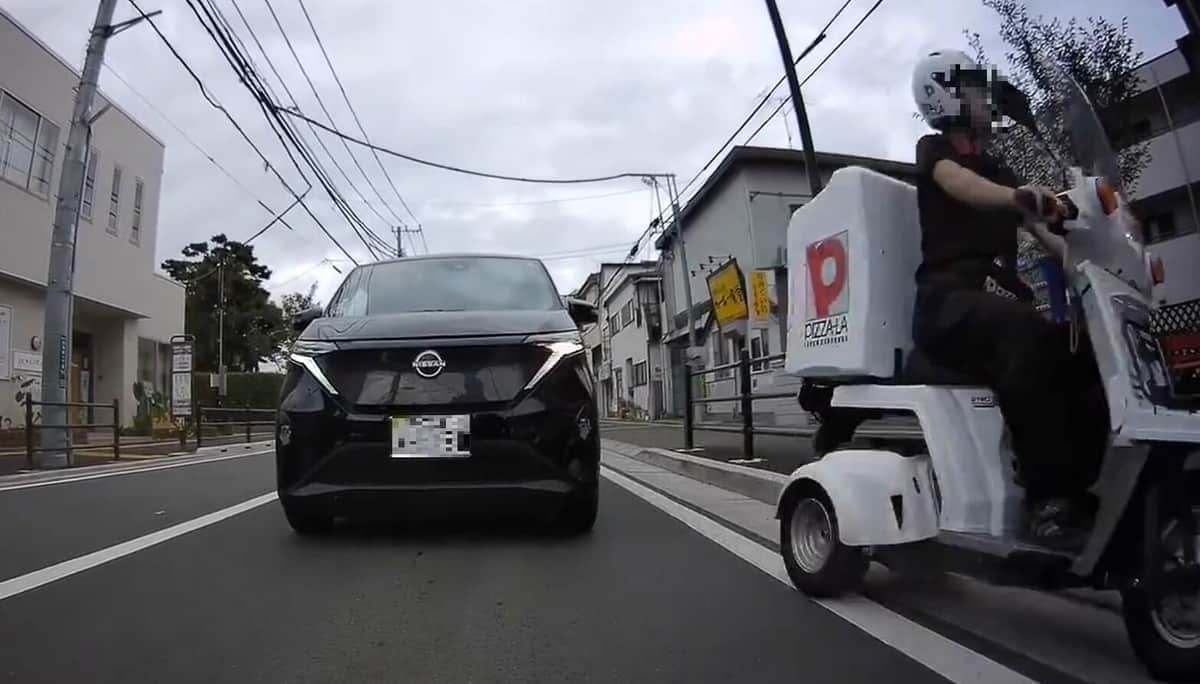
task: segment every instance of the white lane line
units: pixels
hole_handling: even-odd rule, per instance
[[[149,472],[222,461],[271,453],[275,450],[271,448],[266,450],[244,453],[231,454],[208,458],[183,460],[175,462],[144,467],[133,467],[58,479],[41,480],[9,485],[0,485],[0,492],[63,484],[95,479]]]
[[[0,582],[0,601],[109,562],[216,523],[276,500],[277,492],[269,492],[248,500],[164,529],[10,579]]]
[[[812,600],[868,634],[953,682],[1030,683],[1034,681],[1002,665],[863,597],[856,596],[830,600]],[[779,554],[755,541],[684,506],[603,464],[600,471],[604,477],[661,510],[790,588],[791,584]]]

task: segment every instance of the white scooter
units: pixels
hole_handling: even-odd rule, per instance
[[[914,187],[854,166],[836,171],[826,189],[793,215],[788,231],[791,284],[787,370],[805,379],[800,404],[831,425],[849,414],[850,428],[833,437],[825,430],[822,458],[795,470],[777,502],[782,554],[792,582],[808,595],[830,596],[858,589],[871,559],[897,570],[929,567],[971,575],[987,582],[1052,590],[1077,586],[1121,591],[1124,619],[1133,649],[1156,678],[1200,678],[1200,412],[1200,397],[1177,396],[1157,341],[1149,329],[1153,286],[1162,278],[1161,265],[1146,252],[1119,190],[1116,160],[1086,95],[1063,70],[1055,68],[1076,163],[1070,170],[1071,189],[1059,196],[1072,213],[1057,229],[1069,247],[1063,269],[1075,313],[1073,325],[1086,341],[1078,351],[1094,355],[1107,404],[1107,433],[1101,470],[1092,491],[1100,501],[1094,525],[1082,550],[1069,554],[1025,542],[1023,501],[1002,416],[990,389],[936,366],[912,349],[910,330],[920,238]],[[875,440],[871,449],[844,448],[861,416],[914,415],[924,440]]]

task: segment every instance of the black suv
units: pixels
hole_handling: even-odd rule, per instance
[[[378,511],[403,518],[475,511],[486,516],[535,509],[554,514],[566,528],[580,533],[591,529],[597,513],[599,445],[593,383],[577,326],[596,321],[596,310],[588,303],[560,297],[544,265],[536,259],[503,256],[439,255],[398,259],[361,266],[350,272],[326,309],[302,312],[292,323],[303,332],[292,348],[277,415],[276,446],[278,494],[288,521],[300,534],[327,530],[336,515]]]

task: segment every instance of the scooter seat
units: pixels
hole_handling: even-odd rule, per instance
[[[917,348],[913,348],[908,354],[903,371],[901,380],[904,384],[950,386],[986,386],[986,381],[969,373],[948,368],[937,363]]]

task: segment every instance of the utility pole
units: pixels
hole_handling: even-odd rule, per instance
[[[666,178],[668,192],[675,226],[676,238],[679,244],[680,258],[683,275],[683,281],[687,318],[689,347],[698,347],[697,336],[694,322],[693,300],[691,288],[691,279],[686,252],[686,244],[683,236],[682,213],[679,203],[678,190],[674,174],[669,174]]]
[[[806,174],[808,178],[812,197],[816,196],[822,188],[821,180],[811,133],[789,44],[779,11],[775,0],[766,0],[766,3],[784,66],[791,97],[795,110],[798,127],[805,157]]]
[[[71,441],[66,403],[72,344],[73,281],[75,257],[75,229],[79,213],[90,127],[95,118],[91,111],[98,86],[98,78],[108,39],[141,21],[142,17],[113,25],[111,21],[117,0],[100,0],[93,26],[89,36],[84,64],[76,93],[64,157],[52,230],[44,309],[42,398],[44,427],[40,429],[41,449],[35,456],[38,468],[59,468],[69,465]]]
[[[400,226],[392,228],[396,239],[397,257],[405,257],[403,243],[403,233]]]
[[[226,387],[226,375],[223,357],[223,347],[225,308],[224,286],[225,280],[225,253],[226,247],[222,247],[222,253],[218,268],[218,381],[217,396],[218,406],[223,406]]]

